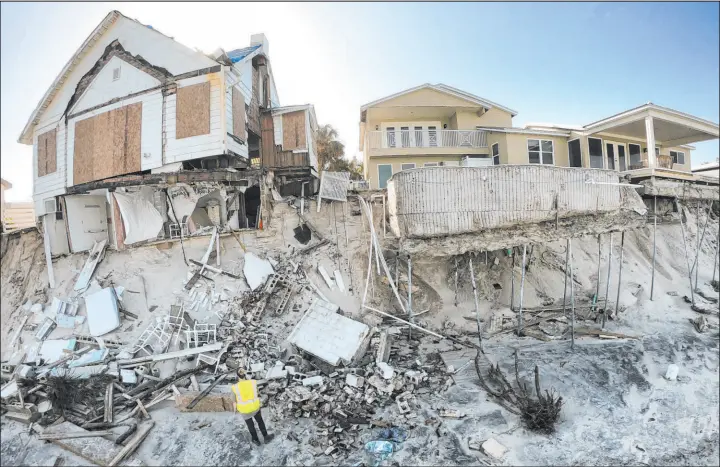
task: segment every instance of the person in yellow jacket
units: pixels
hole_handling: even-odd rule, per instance
[[[239,372],[239,381],[231,387],[236,399],[236,406],[237,410],[243,417],[248,427],[253,443],[259,446],[260,442],[254,425],[253,418],[256,420],[263,437],[266,444],[270,442],[274,437],[274,435],[268,434],[261,413],[261,405],[257,389],[257,381],[250,379],[242,379],[243,373]]]

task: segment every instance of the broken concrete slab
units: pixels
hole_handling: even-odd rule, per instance
[[[74,287],[74,291],[83,291],[88,287],[91,278],[107,244],[107,240],[101,240],[103,241],[96,242],[90,252],[90,254],[78,278]]]
[[[382,377],[387,380],[388,380],[392,379],[395,375],[395,371],[394,370],[390,365],[385,362],[376,363],[378,368],[382,373]]]
[[[674,364],[670,364],[667,369],[666,373],[664,377],[669,381],[673,381],[677,380],[678,375],[679,371],[679,367],[678,366]]]
[[[97,292],[85,297],[87,319],[90,335],[97,337],[108,333],[120,326],[120,317],[116,298],[114,292],[111,288],[104,288]]]
[[[274,273],[274,269],[269,261],[265,260],[250,252],[245,254],[243,272],[250,288],[254,291],[264,285],[270,275]]]
[[[352,387],[359,388],[363,387],[365,380],[363,377],[352,374],[347,374],[346,377],[346,383],[347,385]]]
[[[323,377],[319,375],[316,376],[310,377],[309,377],[302,380],[303,387],[304,386],[318,386],[323,384]]]
[[[289,335],[288,342],[334,366],[342,362],[348,365],[363,354],[369,342],[370,329],[367,325],[336,313],[338,307],[322,300],[315,300],[311,306]]]
[[[494,459],[501,460],[504,456],[508,449],[493,438],[489,438],[488,440],[484,442],[481,446],[483,452]]]

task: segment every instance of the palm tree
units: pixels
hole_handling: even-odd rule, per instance
[[[330,124],[326,124],[319,127],[316,139],[317,148],[318,168],[319,172],[326,169],[326,164],[328,169],[332,169],[344,156],[344,144],[337,140],[338,135],[337,131]]]

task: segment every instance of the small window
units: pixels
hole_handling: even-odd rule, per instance
[[[554,165],[553,144],[552,140],[548,140],[528,139],[527,143],[528,147],[528,151],[529,163],[533,164]]]
[[[396,145],[395,132],[395,128],[393,127],[387,127],[386,129],[387,147],[394,148]]]
[[[491,148],[492,152],[493,165],[500,165],[499,144],[500,143],[493,143]]]
[[[641,145],[637,144],[632,144],[632,142],[629,146],[629,159],[630,169],[637,169],[642,167]]]
[[[424,146],[423,141],[423,128],[420,126],[415,126],[414,129],[415,147],[422,147]]]
[[[670,155],[672,159],[673,164],[685,164],[685,154],[684,152],[674,151],[670,151]]]
[[[602,140],[597,138],[588,138],[588,144],[590,160],[590,168],[604,168],[603,159]]]
[[[579,138],[568,142],[568,146],[569,162],[570,167],[582,167],[581,145]]]
[[[410,134],[409,127],[401,127],[401,143],[402,147],[409,147],[410,145]]]
[[[116,81],[120,79],[121,73],[121,68],[118,67],[113,69],[113,81]]]
[[[437,131],[435,126],[429,126],[428,129],[428,134],[429,146],[432,147],[436,147],[438,146],[437,135]]]
[[[401,166],[401,170],[415,169],[416,165],[415,163],[403,163]]]
[[[378,167],[378,188],[383,189],[387,188],[387,184],[388,180],[392,177],[392,164],[380,164],[376,167]]]
[[[426,162],[425,164],[424,162],[424,167],[437,167],[439,165],[438,162]]]

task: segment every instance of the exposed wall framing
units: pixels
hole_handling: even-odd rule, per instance
[[[53,173],[57,170],[57,133],[55,128],[38,136],[37,148],[38,166],[38,177]]]
[[[233,125],[232,134],[243,140],[247,139],[246,130],[246,109],[243,95],[236,87],[232,87],[232,115]]]
[[[94,180],[99,180],[119,175],[141,171],[141,155],[140,150],[142,115],[142,102],[133,104],[109,111],[76,123],[73,160],[73,181],[75,185]]]
[[[210,134],[210,95],[211,87],[210,82],[205,82],[199,84],[177,88],[176,100],[176,139],[180,139],[200,135]]]

